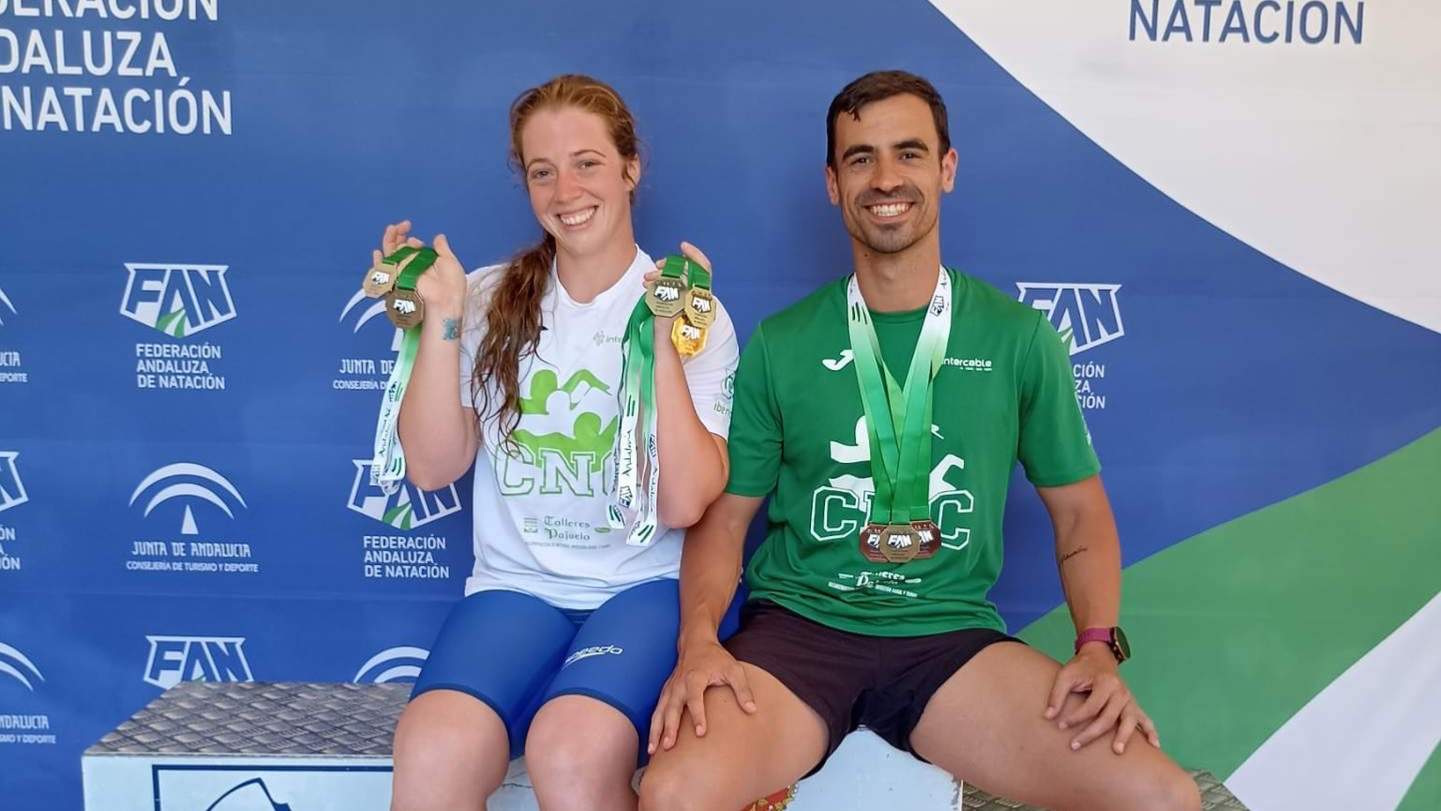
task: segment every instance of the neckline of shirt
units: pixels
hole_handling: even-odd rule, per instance
[[[609,287],[599,293],[588,302],[580,302],[574,299],[565,288],[558,276],[557,262],[553,258],[550,270],[550,281],[555,294],[556,304],[570,310],[587,310],[605,306],[628,289],[632,278],[640,278],[653,263],[649,256],[637,245],[635,255],[631,263],[621,276]]]

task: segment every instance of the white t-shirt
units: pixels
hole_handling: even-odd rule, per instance
[[[542,329],[536,353],[522,360],[521,418],[513,437],[520,448],[516,457],[506,454],[493,419],[487,420],[475,467],[473,499],[474,570],[466,585],[466,594],[495,589],[524,591],[565,609],[594,609],[618,592],[645,581],[678,576],[684,530],[659,525],[655,542],[645,548],[626,544],[627,531],[610,529],[606,509],[614,483],[614,445],[619,426],[622,339],[632,311],[644,291],[643,276],[655,267],[652,258],[640,249],[622,278],[587,304],[574,301],[561,286],[553,264],[542,304]],[[710,432],[724,438],[728,434],[738,350],[734,327],[724,307],[719,308],[705,348],[683,364],[696,415]],[[484,334],[486,309],[504,265],[484,268],[468,274],[467,310],[461,348],[461,401],[473,408],[470,382],[475,356]]]

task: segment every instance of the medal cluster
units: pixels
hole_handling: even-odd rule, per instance
[[[406,246],[383,258],[381,262],[366,271],[362,284],[365,295],[371,298],[384,298],[386,315],[397,328],[408,330],[421,324],[424,318],[424,301],[414,286],[420,275],[437,261],[438,254],[431,248],[415,248]]]
[[[693,356],[705,347],[709,329],[715,319],[716,302],[711,289],[711,274],[699,264],[678,256],[668,256],[665,261],[661,277],[647,287],[645,301],[651,313],[658,318],[675,318],[670,338],[683,359]]]

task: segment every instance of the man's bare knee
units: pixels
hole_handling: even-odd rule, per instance
[[[678,769],[662,767],[658,768],[653,764],[643,775],[639,792],[639,811],[697,811],[704,807],[698,803],[699,796],[690,780]]]

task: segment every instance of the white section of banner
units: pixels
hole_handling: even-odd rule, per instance
[[[1229,788],[1251,811],[1284,811],[1301,808],[1348,808],[1395,809],[1441,739],[1441,644],[1441,597],[1440,593],[1400,627],[1313,698],[1262,745],[1225,781]]]
[[[1326,38],[1318,44],[1242,41],[1238,33],[1217,41],[1232,6],[1240,7],[1244,25],[1270,36],[1286,19],[1256,0],[1204,3],[1182,0],[1193,42],[1175,33],[1169,41],[1160,41],[1179,0],[1152,2],[1145,0],[1029,0],[930,0],[947,17],[1021,83],[1114,157],[1191,211],[1267,255],[1321,283],[1392,314],[1441,332],[1441,162],[1437,150],[1441,135],[1441,2],[1365,3],[1359,46],[1345,29],[1341,43],[1332,42],[1339,27],[1332,2]],[[1133,42],[1130,33],[1137,7],[1155,24],[1158,41],[1151,41],[1141,25]],[[1208,42],[1203,42],[1203,9],[1213,11]],[[1353,15],[1359,3],[1345,0]]]

